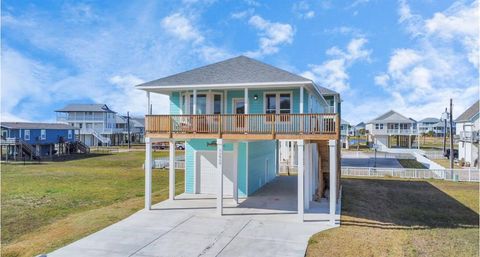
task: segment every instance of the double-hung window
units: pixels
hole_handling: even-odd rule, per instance
[[[68,130],[68,139],[72,139],[72,130]]]
[[[30,140],[30,130],[24,130],[24,140],[26,141]]]
[[[46,131],[47,130],[43,129],[42,128],[40,138],[41,140],[45,140],[46,138]]]

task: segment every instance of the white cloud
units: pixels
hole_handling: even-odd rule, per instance
[[[162,19],[161,24],[165,30],[178,38],[182,40],[192,41],[196,43],[200,43],[204,41],[204,37],[200,33],[191,23],[189,19],[180,13],[175,13]]]
[[[265,55],[273,54],[278,52],[281,45],[290,44],[293,42],[294,31],[292,26],[288,24],[273,22],[268,21],[257,15],[253,15],[249,20],[249,24],[255,28],[260,31],[259,34],[259,50],[251,52],[247,52],[246,54],[252,57],[259,57]]]
[[[454,101],[454,114],[458,115],[473,102],[478,99],[479,93],[478,61],[479,28],[478,19],[478,0],[470,5],[466,5],[461,2],[454,4],[443,12],[435,13],[431,19],[424,19],[418,15],[414,14],[406,1],[400,1],[399,14],[399,23],[405,25],[407,32],[416,40],[412,48],[395,49],[390,57],[387,70],[374,78],[375,83],[383,88],[391,97],[392,101],[386,103],[387,109],[396,109],[409,116],[419,119],[429,116],[439,116],[451,97]]]
[[[367,42],[366,38],[353,38],[348,44],[345,51],[337,47],[333,47],[327,50],[326,54],[333,58],[326,61],[319,65],[309,65],[311,69],[301,74],[304,76],[315,81],[319,85],[329,88],[341,93],[344,92],[350,88],[349,81],[349,76],[347,72],[348,68],[352,66],[355,62],[363,60],[368,61],[372,50],[364,49]]]
[[[255,9],[251,8],[250,9],[242,11],[234,12],[230,14],[230,17],[233,19],[241,19],[245,18],[249,16],[252,16],[254,12],[254,10]]]
[[[304,19],[310,19],[314,17],[315,17],[315,12],[312,10],[311,9],[309,4],[305,1],[300,1],[293,4],[292,9],[293,13],[298,17]]]
[[[110,17],[98,15],[90,8],[95,21],[95,26],[83,23],[72,26],[66,26],[63,19],[50,17],[51,13],[43,13],[34,9],[25,10],[18,15],[13,15],[7,12],[2,13],[2,30],[17,41],[21,41],[45,55],[57,56],[61,63],[55,62],[49,63],[49,59],[38,59],[11,47],[2,39],[2,63],[1,68],[2,78],[1,112],[2,118],[42,121],[53,121],[55,117],[54,109],[69,103],[96,102],[107,104],[120,113],[130,112],[134,115],[143,115],[146,111],[146,101],[145,92],[136,89],[132,86],[141,81],[155,79],[224,57],[229,55],[228,51],[209,42],[195,22],[185,16],[172,14],[164,23],[170,30],[166,34],[154,11],[156,9],[132,2],[129,11],[121,14],[129,22],[119,22],[114,14]],[[152,94],[153,110],[157,113],[166,113],[169,109],[169,103],[163,95]],[[180,25],[177,29],[170,28],[174,24]]]

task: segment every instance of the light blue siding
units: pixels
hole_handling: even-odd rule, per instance
[[[276,174],[275,169],[275,141],[271,140],[267,141],[263,141],[249,142],[248,145],[248,195],[252,194],[264,185],[270,181],[275,178]]]
[[[181,114],[180,101],[180,93],[178,92],[174,92],[170,94],[170,113],[168,113],[174,115],[177,114]]]

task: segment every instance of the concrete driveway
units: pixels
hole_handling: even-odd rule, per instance
[[[278,177],[255,194],[242,202],[239,206],[235,206],[232,199],[224,199],[225,215],[221,217],[215,215],[215,199],[210,196],[202,195],[190,195],[182,194],[173,201],[165,201],[155,205],[151,211],[140,211],[125,219],[100,231],[49,254],[47,256],[67,256],[71,257],[80,256],[304,256],[309,239],[313,234],[333,227],[322,221],[322,214],[314,213],[305,213],[317,221],[299,222],[296,213],[296,177]],[[324,203],[314,203],[313,209],[328,213],[328,205]]]

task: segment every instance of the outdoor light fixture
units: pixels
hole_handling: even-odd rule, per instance
[[[258,100],[258,95],[256,93],[254,96],[254,100]]]

